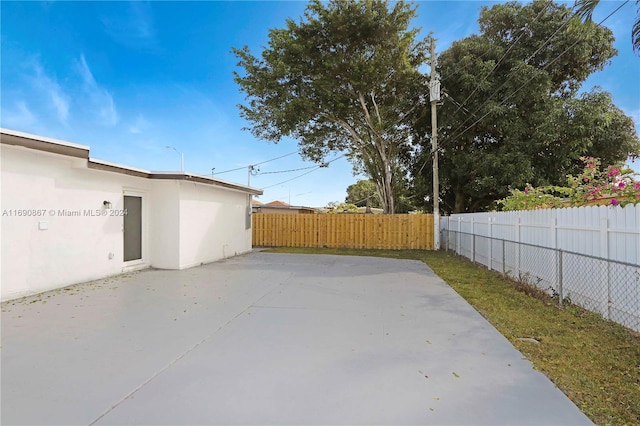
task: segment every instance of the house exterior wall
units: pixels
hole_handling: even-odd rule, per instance
[[[87,170],[85,160],[3,145],[0,152],[2,159],[2,243],[2,300],[54,289],[66,285],[116,274],[122,271],[123,246],[122,237],[122,216],[102,216],[103,212],[110,214],[103,206],[104,199],[112,202],[112,213],[123,208],[122,186],[144,186],[144,180],[97,171]],[[19,216],[21,210],[31,216]]]
[[[149,218],[149,224],[150,230],[149,234],[150,256],[152,260],[152,266],[161,269],[180,269],[179,255],[180,247],[180,208],[179,204],[180,196],[179,192],[180,188],[179,183],[171,180],[154,182],[148,198],[148,204],[152,206],[153,211]]]
[[[248,200],[247,194],[214,188],[207,188],[202,184],[180,181],[180,268],[186,268],[247,252],[251,250],[251,229],[245,229]]]
[[[2,171],[0,212],[2,216],[1,269],[1,299],[6,300],[118,274],[134,268],[156,267],[166,269],[179,269],[217,260],[251,250],[251,230],[244,229],[248,195],[240,191],[173,179],[151,179],[89,168],[84,159],[3,144],[0,149]],[[142,261],[124,262],[122,210],[126,194],[142,196]],[[104,200],[111,202],[111,209],[104,209]]]

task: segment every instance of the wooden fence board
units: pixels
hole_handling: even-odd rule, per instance
[[[433,215],[426,214],[412,215],[331,214],[275,214],[253,213],[252,218],[253,246],[286,247],[314,247],[380,249],[412,249],[433,250]]]

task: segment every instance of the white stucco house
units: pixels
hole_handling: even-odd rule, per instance
[[[89,147],[6,129],[0,129],[1,195],[1,299],[6,300],[143,268],[184,269],[251,251],[251,195],[262,195],[261,190],[209,177],[181,172],[154,172],[101,161],[90,157]]]

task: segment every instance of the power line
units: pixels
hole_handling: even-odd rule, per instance
[[[316,166],[314,169],[309,171],[290,179],[280,182],[276,184],[271,185],[261,188],[262,190],[266,189],[283,184],[299,178],[309,174],[319,169],[322,166]]]
[[[301,168],[287,170],[275,171],[263,172],[259,172],[260,175],[271,174],[287,173],[292,172],[298,171],[312,169],[310,168],[319,167],[314,165],[314,166],[305,167]]]
[[[339,159],[344,157],[348,154],[344,154],[342,155],[337,157],[332,160],[329,161],[321,164],[321,165],[316,166],[311,170],[299,175],[281,182],[261,188],[262,190],[266,189],[286,183],[302,177],[316,171],[321,168],[326,168],[331,163],[338,160]]]
[[[357,205],[357,204],[370,199],[378,195],[377,193],[373,193],[367,197],[361,199],[353,202],[351,204]]]
[[[299,151],[295,151],[290,153],[289,153],[272,159],[263,161],[258,163],[253,164],[253,166],[255,166],[263,164],[280,159],[294,154],[299,153]]]
[[[468,115],[474,115],[476,114],[472,113],[459,102],[448,93],[444,89],[443,91],[443,95],[448,98],[457,106],[458,106],[458,110],[462,109],[462,111]]]
[[[249,167],[263,164],[283,158],[294,154],[299,153],[299,151],[296,151],[289,153],[275,158],[263,161],[258,163],[252,164],[237,168],[215,173],[215,175],[218,175],[230,172],[246,169]]]

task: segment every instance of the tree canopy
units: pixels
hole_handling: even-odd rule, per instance
[[[507,196],[509,188],[522,188],[527,182],[535,186],[562,184],[568,174],[577,174],[581,168],[580,156],[601,157],[604,163],[612,164],[640,152],[640,143],[631,119],[615,106],[609,94],[598,89],[578,95],[579,87],[591,73],[604,67],[617,52],[613,47],[613,36],[610,30],[588,22],[584,23],[565,6],[546,1],[537,0],[528,5],[512,2],[483,8],[479,17],[480,33],[455,42],[438,59],[438,68],[445,97],[438,114],[439,126],[439,157],[442,210],[452,212],[481,211],[493,206],[495,201]],[[425,138],[422,157],[413,162],[413,190],[421,200],[432,196],[430,140]],[[417,135],[429,134],[431,126],[427,110],[416,118]]]
[[[328,208],[327,214],[353,213],[358,213],[358,206],[351,203],[335,201],[336,202],[329,202],[326,207]]]
[[[359,207],[368,206],[374,208],[381,208],[381,203],[376,190],[376,186],[374,182],[370,180],[359,180],[355,183],[347,187],[347,196],[344,202],[353,204]]]
[[[286,28],[270,29],[268,46],[263,50],[260,58],[255,57],[247,47],[233,49],[243,73],[235,73],[235,81],[246,95],[247,103],[239,106],[242,115],[250,124],[250,129],[257,138],[277,142],[286,137],[297,138],[303,157],[321,163],[329,152],[345,152],[357,170],[367,175],[375,184],[385,213],[396,212],[399,191],[405,184],[400,161],[402,154],[411,149],[412,113],[423,104],[420,94],[425,93],[426,81],[419,69],[427,59],[427,40],[417,40],[417,29],[408,28],[416,13],[416,8],[403,2],[332,0],[326,3],[314,0],[308,6],[301,21],[286,20]]]

